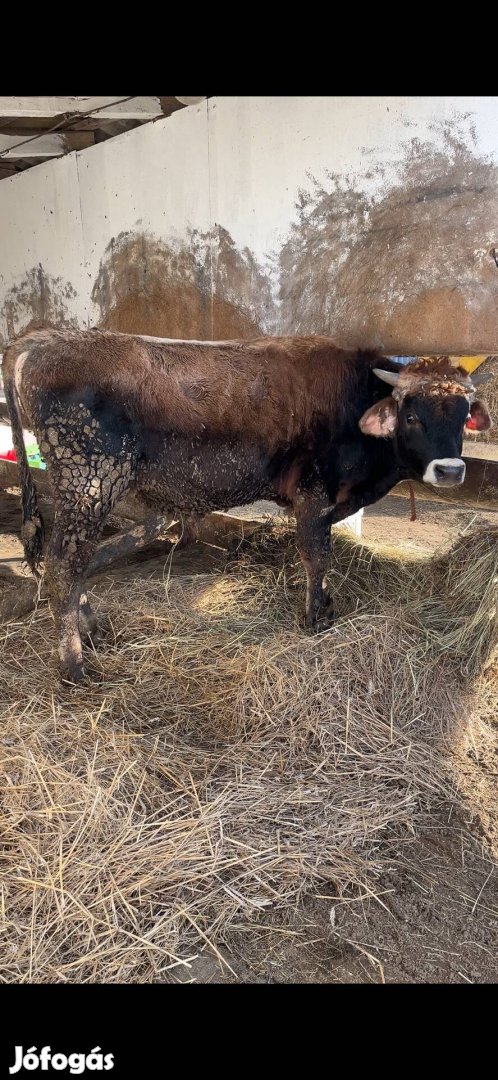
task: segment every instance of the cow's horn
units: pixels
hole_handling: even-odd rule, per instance
[[[399,373],[392,372],[376,368],[374,368],[373,372],[378,378],[392,386],[396,386],[398,382],[400,375]]]
[[[481,373],[473,373],[470,378],[471,381],[474,386],[478,386],[483,384],[493,378],[495,373],[490,371],[485,371]]]

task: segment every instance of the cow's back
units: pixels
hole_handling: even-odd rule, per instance
[[[328,416],[332,423],[344,404],[348,380],[351,376],[353,354],[337,348],[329,338],[263,338],[254,340],[213,343],[159,340],[107,331],[37,331],[23,336],[10,346],[9,355],[17,357],[21,398],[31,412],[43,398],[80,397],[87,402],[95,395],[124,412],[131,422],[149,429],[226,437],[256,438],[276,446],[306,435],[316,415]]]

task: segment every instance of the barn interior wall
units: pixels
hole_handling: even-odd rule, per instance
[[[92,147],[0,181],[0,342],[36,324],[76,327],[101,326],[170,337],[248,337],[260,333],[328,333],[341,344],[377,347],[389,352],[498,351],[498,241],[498,98],[216,97]]]

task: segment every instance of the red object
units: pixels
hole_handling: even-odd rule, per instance
[[[15,462],[17,461],[16,452],[14,449],[8,451],[0,454],[0,459],[4,459],[9,460]]]
[[[466,422],[465,426],[467,430],[478,430],[478,425],[476,420],[472,417],[470,417]]]

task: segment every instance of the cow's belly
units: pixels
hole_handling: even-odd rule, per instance
[[[266,474],[268,461],[255,446],[243,446],[222,441],[210,442],[195,441],[174,437],[167,441],[161,453],[142,462],[137,471],[137,489],[150,506],[163,509],[170,508],[201,514],[217,510],[225,510],[236,505],[243,505],[264,498],[274,498],[274,490]]]

